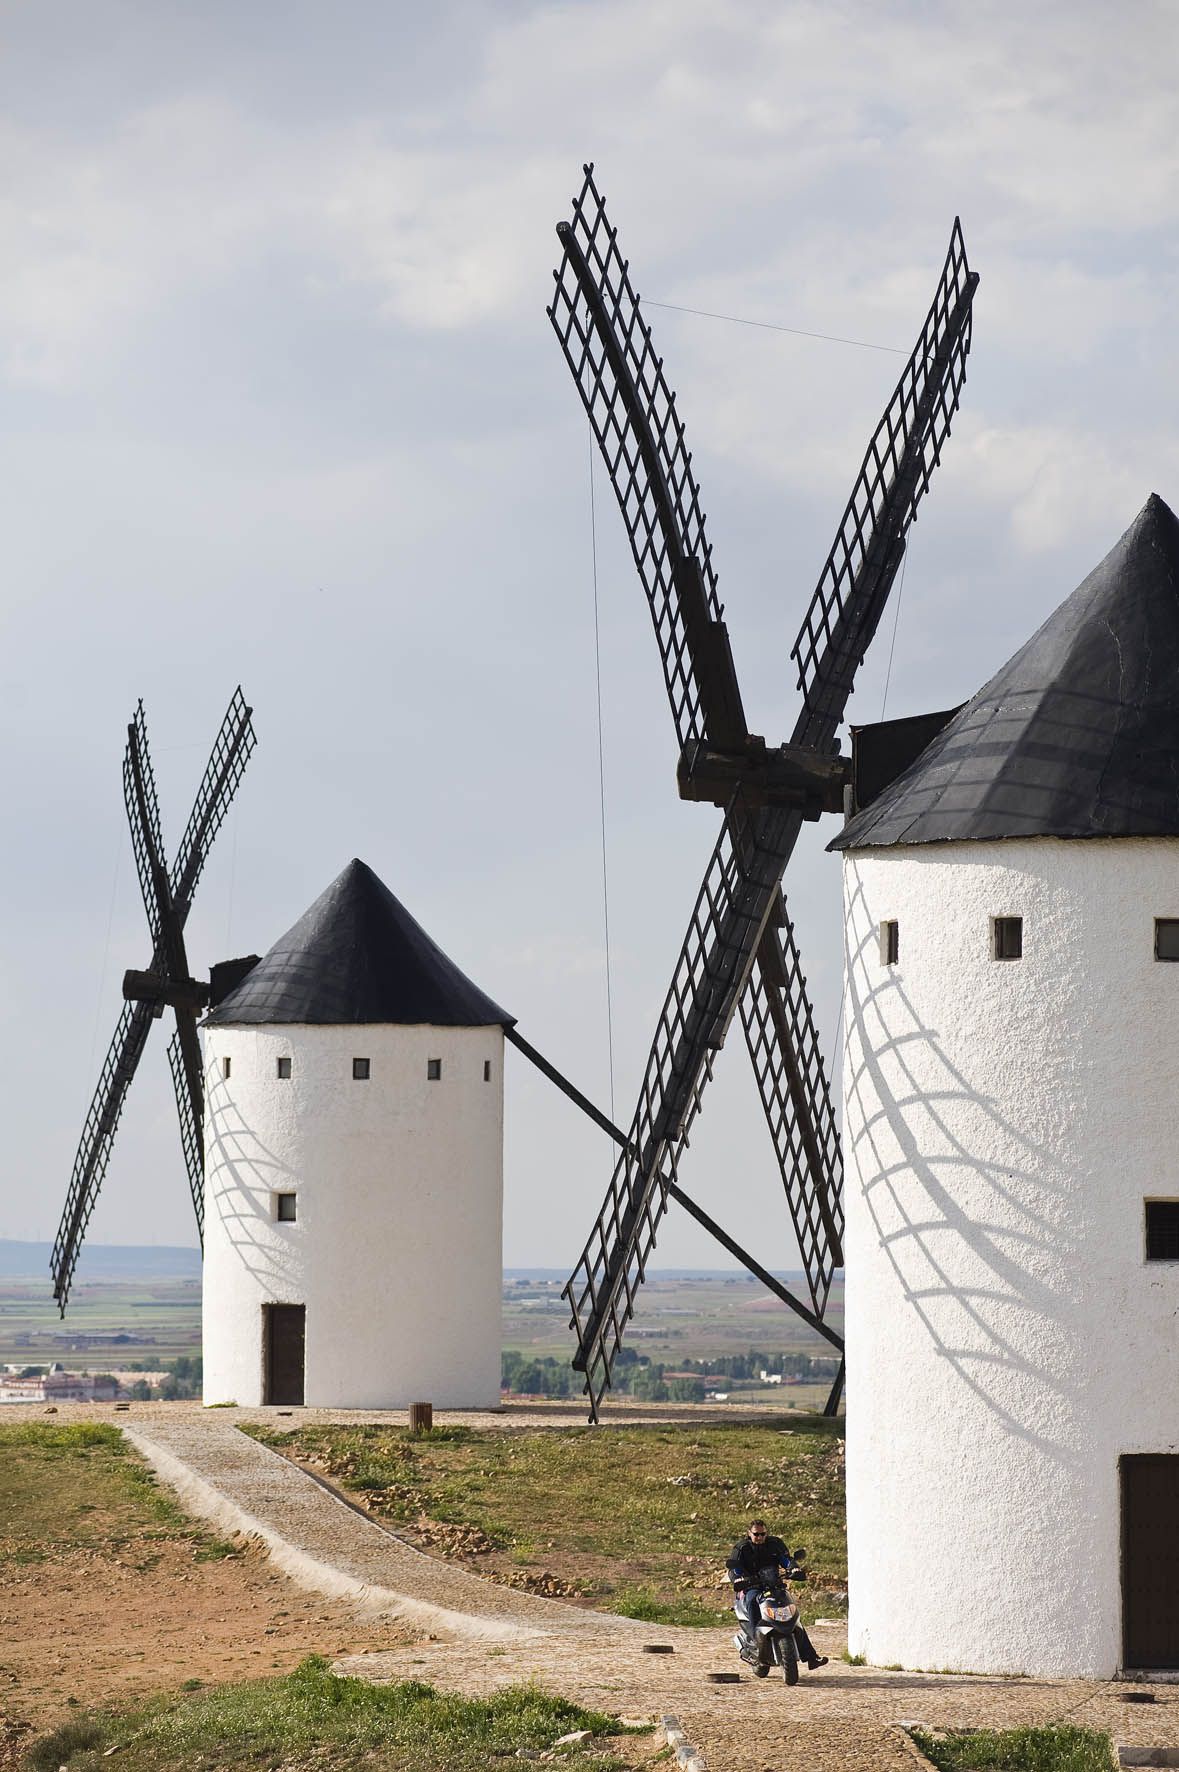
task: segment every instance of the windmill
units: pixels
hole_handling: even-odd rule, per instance
[[[964,382],[977,275],[969,270],[958,219],[929,313],[868,449],[793,649],[802,702],[789,743],[773,747],[747,729],[685,431],[589,164],[571,219],[556,228],[563,250],[549,314],[606,464],[654,622],[680,754],[677,772],[680,797],[716,804],[724,814],[662,1010],[631,1123],[596,1223],[565,1290],[578,1343],[572,1365],[584,1373],[591,1418],[595,1420],[670,1197],[685,1205],[788,1304],[842,1352],[842,1341],[823,1320],[834,1269],[842,1264],[841,1151],[806,985],[781,883],[803,822],[840,809],[851,773],[836,736],[859,668],[904,555],[907,532],[938,461]],[[801,1253],[811,1307],[766,1274],[680,1189],[677,1168],[720,1046],[738,1009]],[[827,1407],[834,1414],[842,1385],[842,1362]]]
[[[64,1314],[83,1238],[106,1171],[125,1099],[144,1049],[151,1024],[171,1006],[177,1024],[168,1048],[185,1164],[199,1233],[204,1234],[203,1080],[196,1016],[223,982],[227,989],[242,964],[234,961],[213,969],[211,985],[190,977],[183,933],[200,875],[256,742],[249,708],[237,688],[218,733],[171,871],[165,864],[159,809],[141,700],[130,724],[123,768],[124,798],[140,885],[152,941],[151,966],[146,972],[127,971],[123,985],[124,1003],[83,1128],[51,1261],[55,1299]]]

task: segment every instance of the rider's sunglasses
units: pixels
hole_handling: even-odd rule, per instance
[[[752,1539],[764,1539],[767,1534],[763,1531],[755,1531],[750,1534]]]

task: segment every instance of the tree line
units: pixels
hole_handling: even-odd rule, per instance
[[[830,1382],[835,1376],[839,1361],[831,1358],[750,1348],[746,1354],[721,1355],[711,1359],[677,1359],[671,1366],[625,1347],[619,1350],[613,1370],[612,1390],[645,1401],[703,1402],[707,1389],[715,1389],[718,1378],[733,1383],[758,1379],[763,1370],[801,1381]],[[583,1384],[581,1374],[574,1371],[566,1360],[509,1350],[502,1354],[501,1384],[505,1392],[562,1399],[581,1395]]]

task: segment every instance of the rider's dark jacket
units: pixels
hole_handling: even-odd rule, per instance
[[[759,1581],[760,1571],[769,1566],[791,1568],[792,1560],[785,1544],[777,1537],[769,1536],[757,1543],[747,1536],[734,1547],[726,1565],[733,1583],[740,1581],[755,1585]]]

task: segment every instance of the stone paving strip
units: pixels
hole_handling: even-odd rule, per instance
[[[123,1425],[126,1437],[191,1511],[223,1532],[240,1532],[263,1540],[275,1565],[304,1587],[390,1615],[427,1632],[505,1643],[560,1632],[563,1636],[640,1633],[639,1625],[491,1583],[460,1567],[425,1555],[373,1520],[355,1510],[331,1490],[278,1453],[246,1435],[231,1422],[206,1415]]]
[[[342,1657],[334,1664],[340,1672],[380,1681],[418,1679],[474,1697],[527,1679],[583,1705],[655,1724],[672,1715],[710,1772],[776,1772],[790,1764],[815,1772],[917,1772],[914,1749],[900,1726],[907,1721],[933,1728],[996,1728],[1067,1722],[1109,1731],[1116,1743],[1139,1748],[1179,1748],[1179,1685],[1014,1678],[907,1672],[851,1666],[842,1659],[846,1640],[841,1625],[813,1626],[811,1635],[831,1663],[788,1690],[779,1677],[712,1685],[708,1675],[738,1668],[730,1630],[668,1628],[594,1613],[509,1589],[417,1551],[351,1508],[307,1474],[237,1430],[230,1411],[213,1415],[196,1407],[147,1406],[114,1418],[190,1510],[221,1530],[253,1533],[265,1541],[277,1566],[305,1586],[402,1619],[420,1632],[419,1640],[391,1650]],[[1126,1690],[1152,1693],[1154,1703],[1124,1703]],[[672,1653],[644,1654],[645,1644],[665,1644]]]

